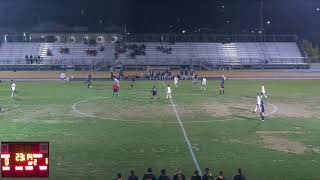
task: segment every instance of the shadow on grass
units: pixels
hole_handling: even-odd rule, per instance
[[[247,109],[236,107],[230,107],[231,109],[238,110],[246,112],[248,112],[252,113],[253,112]]]
[[[258,119],[259,118],[251,117],[244,116],[238,115],[234,115],[232,116],[236,118],[243,119],[252,121],[256,121],[257,123]]]

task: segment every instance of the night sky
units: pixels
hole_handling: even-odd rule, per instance
[[[107,27],[111,25],[127,25],[128,31],[140,33],[153,32],[169,32],[169,25],[177,25],[179,19],[179,23],[194,29],[201,28],[209,28],[218,33],[250,32],[259,26],[259,0],[0,0],[0,27],[12,27],[23,30],[30,28],[42,22],[54,22],[71,26],[88,26],[90,31],[99,31],[103,27]],[[320,6],[320,0],[264,0],[264,23],[270,20],[271,24],[265,26],[269,33],[288,34],[298,34],[320,32],[320,11],[316,11]]]

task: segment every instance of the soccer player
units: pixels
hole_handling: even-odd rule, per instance
[[[134,85],[135,80],[135,76],[133,74],[131,77],[131,81],[130,88],[132,89]]]
[[[260,99],[260,103],[259,110],[260,116],[263,122],[265,119],[264,117],[265,109],[264,103],[262,98],[263,94],[261,93]]]
[[[194,74],[193,72],[192,77],[193,86],[196,86],[197,84],[198,76],[195,72]]]
[[[113,77],[114,82],[119,84],[119,80],[115,77]]]
[[[66,76],[67,75],[63,72],[60,73],[60,78],[61,82],[65,81]]]
[[[115,81],[112,85],[113,93],[113,97],[116,95],[117,98],[119,94],[120,84],[116,82]]]
[[[202,82],[201,87],[201,91],[205,91],[206,89],[207,84],[207,80],[204,76]]]
[[[256,113],[258,109],[259,109],[261,101],[261,97],[259,93],[257,93],[256,101],[256,105],[254,113],[255,111]]]
[[[220,95],[223,94],[224,94],[225,80],[225,79],[224,75],[223,75],[220,82]]]
[[[155,96],[159,101],[158,91],[155,86],[156,85],[154,85],[151,91],[151,99],[154,99]]]
[[[11,90],[12,94],[11,92],[11,98],[16,97],[16,85],[14,81],[15,80],[11,80]]]
[[[172,95],[172,91],[170,86],[168,83],[167,88],[166,100],[167,99],[171,99],[172,97],[171,93]]]
[[[90,73],[87,78],[87,86],[88,88],[92,88],[92,76]]]
[[[178,88],[178,82],[179,78],[176,76],[174,76],[174,80],[175,88]]]
[[[261,88],[261,92],[263,96],[267,99],[267,97],[265,89],[264,83],[262,83]]]

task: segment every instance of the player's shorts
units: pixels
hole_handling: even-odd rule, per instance
[[[10,89],[13,91],[11,92],[16,92],[16,89],[14,88]]]
[[[152,92],[152,96],[157,96],[157,92]]]
[[[264,113],[265,112],[265,108],[264,105],[260,105],[259,107],[261,107],[259,109],[261,113]]]
[[[113,92],[116,93],[118,92],[118,89],[113,89]]]
[[[219,86],[222,88],[224,88],[224,84],[223,84]]]

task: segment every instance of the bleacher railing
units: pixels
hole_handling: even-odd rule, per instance
[[[233,42],[297,42],[299,38],[295,35],[227,35],[205,34],[131,34],[123,37],[123,41],[130,42],[185,42],[226,42],[224,43]]]
[[[145,61],[138,59],[119,59],[93,58],[92,59],[88,58],[52,59],[43,61],[39,64],[27,64],[25,58],[17,59],[6,59],[0,58],[0,65],[67,65],[71,66],[76,65],[87,65],[91,66],[102,65],[110,65],[121,64],[130,66],[131,65],[143,66],[146,65],[159,65],[163,66],[176,65],[260,65],[266,65],[289,64],[287,65],[294,64],[308,64],[314,62],[320,62],[320,58],[310,58],[298,57],[300,58],[292,57],[285,58],[265,58],[261,59],[253,58],[218,58],[214,59],[206,58],[179,59],[174,59],[158,58],[151,61]]]
[[[126,42],[227,42],[288,42],[297,42],[299,38],[295,35],[282,35],[248,34],[232,34],[228,35],[206,34],[180,34],[165,33],[161,34],[137,34],[117,35],[119,40]],[[0,42],[13,42],[36,43],[34,42],[43,43],[53,43],[58,42],[65,43],[63,42],[77,43],[86,42],[83,40],[87,38],[91,39],[96,37],[96,34],[92,33],[90,36],[90,33],[82,36],[82,38],[80,33],[78,38],[73,41],[68,41],[67,37],[73,37],[74,39],[74,34],[67,33],[65,34],[62,33],[61,36],[66,37],[67,40],[61,40],[56,39],[49,34],[47,36],[48,38],[44,37],[42,38],[32,37],[31,39],[31,34],[27,36],[19,35],[8,35],[0,34]],[[115,34],[101,34],[107,36],[111,36]],[[110,41],[103,41],[106,42],[112,42]]]

